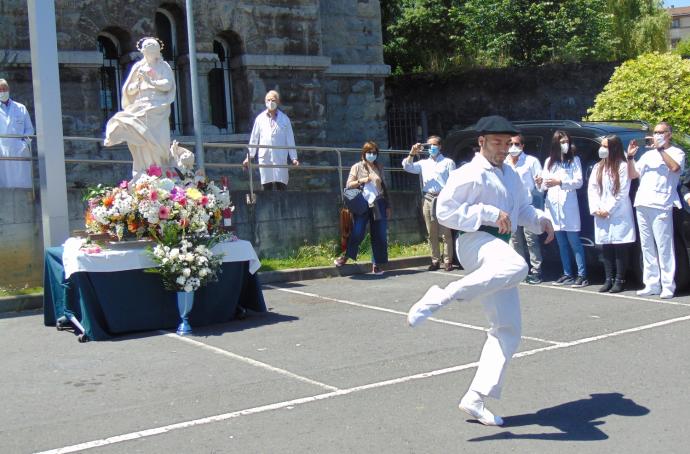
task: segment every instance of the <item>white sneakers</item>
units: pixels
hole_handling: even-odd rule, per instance
[[[411,328],[416,326],[428,318],[431,314],[445,305],[449,300],[449,299],[445,291],[438,286],[434,285],[428,289],[424,296],[411,307],[408,312],[408,324]]]
[[[665,289],[661,291],[657,289],[646,287],[636,292],[637,296],[649,296],[658,295],[662,299],[670,299],[674,297],[674,292]]]
[[[637,291],[636,294],[638,296],[648,296],[657,295],[661,292],[657,289],[649,288],[650,287],[646,287],[641,290]]]
[[[476,392],[469,390],[461,400],[458,405],[459,409],[465,412],[483,424],[489,426],[500,426],[504,424],[503,419],[499,416],[495,415],[484,406],[484,402],[482,396]]]

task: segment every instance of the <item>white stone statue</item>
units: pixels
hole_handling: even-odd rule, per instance
[[[137,42],[137,49],[145,56],[134,64],[123,86],[122,93],[122,109],[107,122],[104,146],[112,146],[123,142],[127,143],[133,159],[132,176],[136,177],[154,164],[161,167],[168,167],[171,158],[170,141],[170,127],[169,120],[171,105],[175,98],[175,84],[174,75],[168,63],[164,61],[161,55],[162,44],[157,38],[147,37]]]

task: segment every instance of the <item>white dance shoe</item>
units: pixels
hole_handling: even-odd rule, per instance
[[[483,399],[481,395],[473,391],[468,391],[458,405],[459,409],[465,412],[472,417],[478,420],[482,424],[489,426],[502,426],[504,422],[500,416],[495,415],[485,407]]]
[[[428,289],[424,296],[411,307],[408,312],[408,325],[411,327],[415,327],[428,318],[434,312],[442,307],[448,300],[448,298],[445,291],[438,286],[434,285]]]
[[[673,292],[669,290],[663,290],[660,295],[660,298],[663,299],[670,299],[674,297],[674,292]]]
[[[641,290],[637,291],[636,294],[638,296],[648,296],[657,295],[661,292],[657,289],[655,289],[646,287]]]

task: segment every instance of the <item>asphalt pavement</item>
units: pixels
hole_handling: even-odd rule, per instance
[[[42,313],[3,314],[0,318],[1,365],[0,452],[197,453],[559,453],[687,452],[690,374],[690,295],[667,300],[636,297],[633,290],[617,295],[597,293],[597,284],[581,289],[520,285],[524,339],[508,371],[502,400],[488,400],[488,408],[505,418],[505,427],[484,427],[456,408],[471,380],[484,339],[486,322],[479,302],[455,302],[415,329],[406,326],[406,310],[433,284],[446,285],[462,274],[413,268],[389,272],[381,277],[368,274],[265,285],[263,291],[270,311],[244,320],[195,329],[194,335],[183,338],[168,332],[138,333],[108,341],[79,344],[74,335],[43,326]]]

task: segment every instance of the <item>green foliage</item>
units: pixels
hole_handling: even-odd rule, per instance
[[[385,59],[393,68],[394,75],[412,72],[441,72],[460,67],[472,66],[499,67],[563,62],[606,61],[632,57],[651,51],[665,51],[667,47],[667,32],[671,21],[659,0],[557,0],[537,2],[526,0],[381,0]]]
[[[587,120],[640,119],[655,124],[660,121],[668,121],[674,127],[674,139],[680,139],[685,134],[690,133],[690,61],[682,59],[679,55],[668,53],[648,53],[626,62],[616,69],[609,82],[595,100],[594,106],[588,110]]]
[[[690,37],[686,37],[686,38],[680,41],[676,46],[676,47],[673,52],[685,58],[690,58]]]

